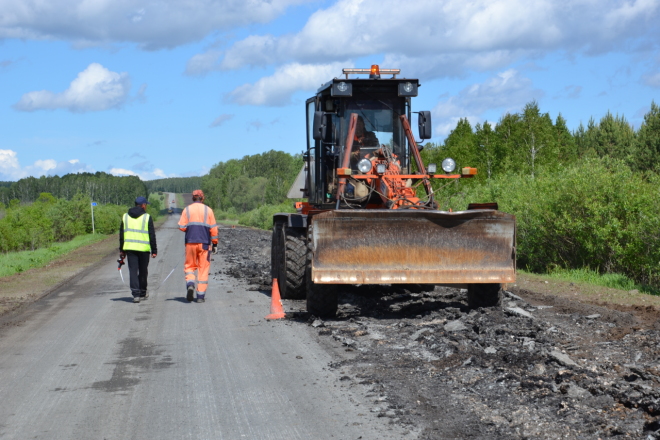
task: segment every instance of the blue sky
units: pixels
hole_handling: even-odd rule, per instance
[[[467,117],[473,123],[498,120],[505,112],[518,112],[534,98],[554,119],[561,111],[571,130],[593,117],[598,121],[607,111],[624,116],[637,128],[653,100],[660,104],[660,4],[659,0],[411,0],[350,0],[328,1],[284,0],[133,0],[129,2],[104,0],[0,0],[0,180],[15,180],[28,176],[104,171],[119,175],[136,174],[146,180],[164,177],[202,175],[217,162],[275,149],[299,154],[305,145],[304,102],[322,83],[340,75],[343,67],[365,67],[401,68],[402,76],[421,78],[420,96],[413,101],[414,110],[432,110],[435,142],[441,142],[460,118]]]

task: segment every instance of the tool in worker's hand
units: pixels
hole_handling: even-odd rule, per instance
[[[125,264],[125,254],[120,253],[120,257],[117,261],[118,265],[118,270],[120,274],[122,281],[123,284],[125,284],[124,277],[123,279],[123,274],[121,271],[122,266]]]

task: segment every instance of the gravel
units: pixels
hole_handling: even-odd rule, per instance
[[[660,312],[652,307],[623,311],[514,288],[506,292],[502,308],[468,309],[465,290],[443,287],[426,290],[424,286],[340,286],[340,305],[337,319],[323,321],[305,313],[305,300],[284,300],[290,325],[309,326],[317,332],[320,341],[330,338],[342,343],[348,354],[327,366],[342,371],[342,381],[368,390],[366,395],[373,403],[371,410],[393,423],[405,426],[419,433],[419,439],[473,438],[486,439],[594,439],[601,438],[660,439]],[[237,228],[222,230],[221,252],[232,265],[225,273],[244,280],[257,290],[270,291],[270,232]]]

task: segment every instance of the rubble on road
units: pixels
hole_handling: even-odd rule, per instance
[[[502,308],[467,309],[465,291],[446,287],[404,286],[341,286],[338,319],[322,321],[304,314],[305,301],[285,299],[285,308],[301,318],[291,325],[307,325],[322,338],[330,338],[341,343],[352,355],[332,363],[329,367],[342,372],[342,382],[350,386],[368,386],[372,411],[392,423],[415,427],[421,431],[420,439],[469,438],[508,439],[594,439],[601,438],[660,439],[660,313],[652,307],[639,311],[626,311],[550,297],[515,288],[505,292]],[[226,240],[219,249],[231,266],[225,273],[245,280],[257,290],[270,290],[270,232],[238,228],[222,231]]]

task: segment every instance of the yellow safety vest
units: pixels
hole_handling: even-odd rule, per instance
[[[123,223],[124,225],[124,241],[123,250],[129,250],[147,252],[151,250],[148,230],[149,218],[149,214],[145,214],[135,219],[124,213]]]

